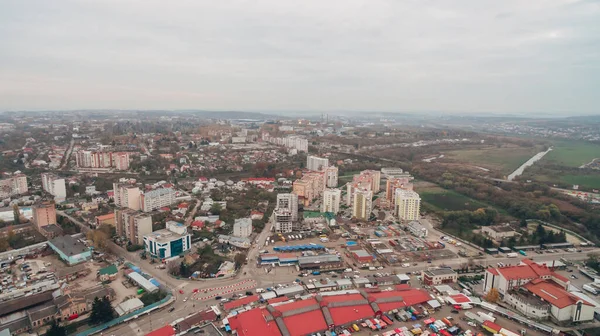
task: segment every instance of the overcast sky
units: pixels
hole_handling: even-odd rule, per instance
[[[0,0],[0,110],[55,109],[146,109],[291,110],[332,111],[355,110],[392,111],[430,111],[587,114],[600,112],[600,1],[592,0],[314,0],[194,1],[112,0],[92,1]]]

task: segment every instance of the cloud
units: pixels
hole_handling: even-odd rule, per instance
[[[599,85],[600,5],[593,1],[555,0],[455,1],[412,0],[248,1],[180,1],[176,2],[117,0],[97,2],[24,0],[3,3],[0,7],[0,109],[157,108],[176,109],[185,108],[267,110],[347,110],[501,112],[559,112],[576,114],[598,112],[600,99],[593,89]]]

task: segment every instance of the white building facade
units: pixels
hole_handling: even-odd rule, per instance
[[[41,173],[43,190],[49,193],[55,197],[55,201],[60,202],[65,200],[67,195],[66,194],[65,180],[52,173]]]
[[[403,220],[412,221],[420,219],[420,204],[421,200],[419,195],[416,192],[407,190],[400,189],[396,189],[396,209],[399,220]]]
[[[233,227],[233,236],[238,237],[245,238],[249,237],[252,233],[252,220],[249,218],[242,218],[240,219],[235,219],[235,221]]]
[[[150,212],[163,207],[172,205],[176,201],[175,192],[172,188],[160,188],[144,193],[141,197],[140,202],[141,206],[141,210],[145,212]]]
[[[321,212],[331,212],[335,214],[339,212],[340,207],[341,195],[341,190],[337,189],[326,189],[323,194],[323,198],[321,208]]]
[[[329,165],[329,160],[326,158],[322,158],[315,156],[311,155],[307,156],[307,169],[308,169],[312,171],[321,171],[328,167]]]

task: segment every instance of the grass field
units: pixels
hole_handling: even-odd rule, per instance
[[[568,141],[561,141],[555,143],[553,146],[553,150],[548,153],[542,160],[552,161],[552,162],[569,167],[579,167],[584,164],[591,162],[595,158],[600,158],[600,145],[594,144],[588,142]]]
[[[421,188],[416,187],[416,190],[419,194],[423,202],[427,203],[437,209],[443,211],[474,210],[487,207],[486,204],[457,193],[453,191],[444,189],[434,185]]]
[[[489,147],[481,149],[473,149],[453,151],[445,153],[449,158],[468,164],[502,172],[507,175],[511,173],[535,154],[541,151],[541,148],[535,147],[528,148],[512,146],[510,147],[503,147],[499,148],[495,147]]]
[[[600,188],[600,172],[595,175],[566,175],[559,178],[566,183],[580,185],[585,186],[596,189]]]

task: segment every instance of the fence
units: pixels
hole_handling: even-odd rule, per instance
[[[114,326],[124,322],[132,318],[137,315],[148,313],[166,303],[172,299],[172,295],[168,294],[165,298],[148,306],[135,311],[125,315],[121,316],[103,324],[94,327],[86,330],[80,333],[76,334],[76,336],[87,336],[95,334]]]

